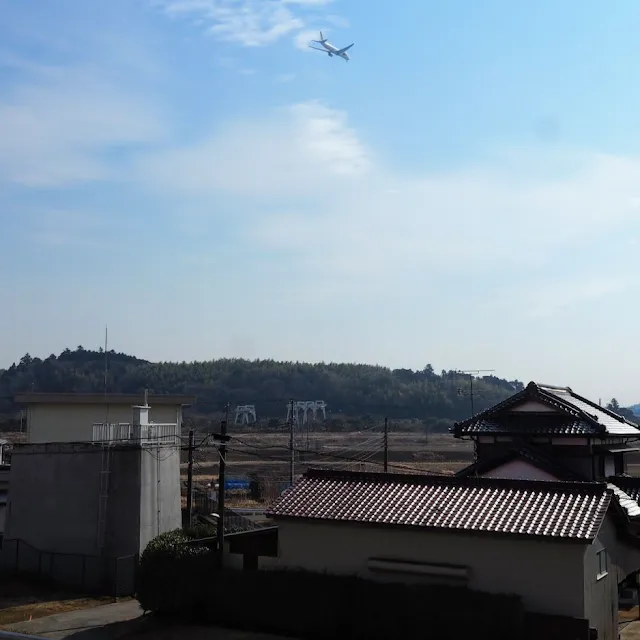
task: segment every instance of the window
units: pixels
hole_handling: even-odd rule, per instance
[[[606,576],[608,572],[607,564],[607,560],[606,549],[599,550],[596,555],[597,565],[597,572],[596,579],[599,580]]]

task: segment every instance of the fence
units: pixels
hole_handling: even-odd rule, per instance
[[[137,555],[114,558],[77,554],[42,551],[19,539],[4,539],[2,551],[2,569],[6,571],[32,575],[49,580],[58,585],[78,590],[82,592],[120,597],[134,595],[136,590],[138,559]]]
[[[169,423],[154,423],[147,425],[138,425],[127,423],[94,423],[92,439],[96,443],[133,444],[152,444],[173,445],[179,443],[180,431],[180,425]]]

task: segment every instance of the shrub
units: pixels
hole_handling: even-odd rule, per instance
[[[191,608],[190,592],[198,564],[213,554],[208,548],[199,545],[189,544],[192,538],[179,529],[161,534],[155,538],[147,545],[140,558],[137,589],[137,597],[143,610],[161,613],[188,616]]]
[[[214,524],[198,523],[188,527],[186,527],[182,530],[185,536],[193,540],[215,537],[217,534],[217,528]]]

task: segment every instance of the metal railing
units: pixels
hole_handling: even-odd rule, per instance
[[[46,578],[58,585],[76,589],[83,593],[92,593],[117,597],[129,596],[135,593],[138,562],[138,555],[132,555],[121,557],[108,557],[80,554],[43,551],[20,539],[5,539],[3,542],[1,571],[16,574],[23,574]],[[0,574],[0,580],[4,577]]]
[[[179,443],[180,433],[180,425],[172,423],[152,423],[148,425],[138,425],[127,423],[93,423],[92,442],[115,444],[121,443],[142,444],[159,444],[174,445]]]

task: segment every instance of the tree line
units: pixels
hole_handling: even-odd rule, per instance
[[[103,393],[106,387],[109,393],[141,393],[145,389],[154,394],[189,394],[197,398],[189,413],[195,420],[210,420],[220,416],[226,405],[251,404],[256,406],[259,429],[285,421],[288,400],[325,400],[330,413],[324,428],[336,430],[356,428],[361,424],[386,417],[423,427],[430,431],[445,431],[454,421],[467,418],[471,413],[472,387],[474,412],[478,412],[500,401],[524,387],[521,381],[488,376],[471,380],[469,376],[455,371],[442,371],[437,374],[429,363],[422,370],[398,369],[360,364],[281,362],[273,360],[222,359],[191,362],[151,362],[123,353],[86,350],[80,345],[75,350],[65,349],[62,353],[42,359],[26,354],[19,362],[0,372],[0,421],[7,427],[19,420],[19,408],[13,401],[14,395],[24,392],[58,392]]]

